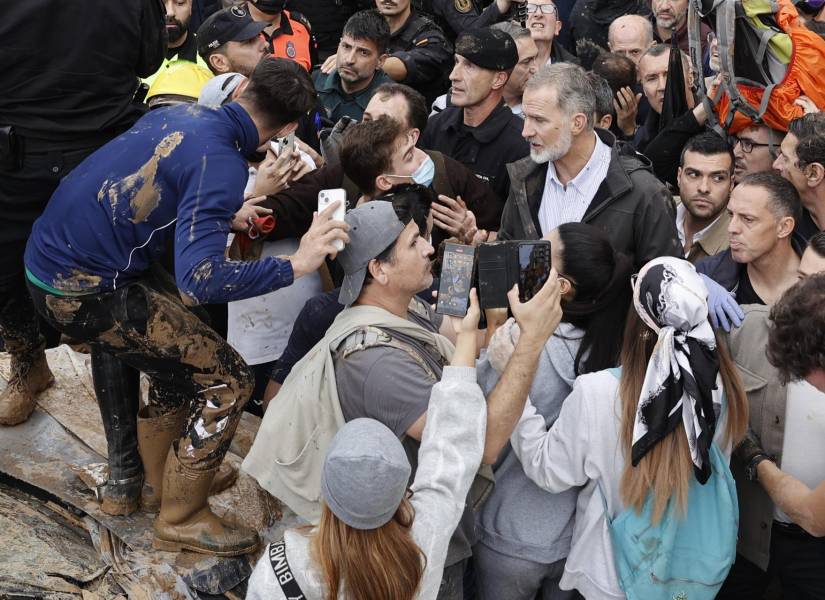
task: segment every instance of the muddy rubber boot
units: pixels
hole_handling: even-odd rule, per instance
[[[138,510],[143,479],[143,471],[137,445],[137,414],[139,402],[139,389],[140,373],[94,345],[91,350],[93,383],[107,441],[109,473],[107,481],[98,488],[101,510],[110,515],[129,515]]]
[[[219,466],[218,470],[213,480],[209,493],[210,496],[215,495],[227,489],[234,484],[238,477],[238,470],[230,465],[228,462],[222,462]]]
[[[152,407],[143,406],[138,413],[137,428],[138,449],[143,463],[144,475],[144,481],[141,497],[141,507],[143,511],[153,513],[160,509],[165,465],[173,441],[180,437],[185,417],[185,408],[181,407],[177,411],[165,415],[153,416]]]
[[[143,463],[144,479],[141,501],[141,509],[145,512],[154,513],[160,510],[165,463],[173,441],[179,439],[185,418],[185,407],[171,414],[152,417],[151,407],[142,407],[138,413],[137,428],[138,449]],[[220,466],[212,482],[209,495],[217,494],[231,486],[237,480],[238,471],[224,461]]]
[[[217,467],[206,471],[196,471],[182,465],[172,449],[167,459],[163,488],[163,497],[160,512],[155,520],[153,545],[155,549],[169,551],[189,550],[195,552],[223,556],[237,556],[255,551],[259,546],[259,539],[256,532],[248,528],[229,525],[212,513],[207,503],[207,498]]]
[[[11,355],[11,377],[6,388],[0,394],[0,425],[17,425],[27,420],[35,408],[36,402],[36,395],[51,386],[54,382],[54,378],[49,368],[42,346],[29,356],[21,356]]]

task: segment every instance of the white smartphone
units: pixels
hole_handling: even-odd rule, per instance
[[[318,212],[319,214],[335,201],[340,201],[332,216],[332,220],[336,220],[343,221],[346,213],[346,191],[342,188],[329,189],[321,190],[318,195]],[[344,242],[341,240],[337,240],[333,243],[339,252],[344,249]]]
[[[283,138],[278,138],[271,140],[271,148],[274,154],[277,156],[285,149],[294,150],[297,146],[295,139],[295,134],[294,132]]]

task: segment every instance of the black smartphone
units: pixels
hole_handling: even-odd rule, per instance
[[[462,317],[466,315],[469,305],[469,296],[473,281],[475,258],[475,247],[450,243],[446,243],[444,247],[437,302],[436,312],[440,314]]]
[[[549,277],[551,268],[551,245],[549,241],[542,240],[540,241],[523,241],[517,243],[519,296],[521,302],[527,302],[541,289]]]
[[[493,242],[480,245],[478,249],[478,291],[481,310],[496,308],[504,308],[508,307],[507,293],[515,282],[509,283],[512,279],[510,273],[514,271],[512,245],[508,242]]]

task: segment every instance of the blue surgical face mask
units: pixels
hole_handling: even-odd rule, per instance
[[[425,155],[424,159],[417,169],[412,173],[411,177],[415,183],[425,186],[430,186],[434,178],[435,172],[435,166],[433,160],[429,155]]]

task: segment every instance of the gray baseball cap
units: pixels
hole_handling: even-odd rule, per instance
[[[246,78],[241,73],[229,72],[214,77],[207,82],[201,90],[198,101],[199,105],[206,106],[210,108],[218,108],[224,105],[229,99],[235,90]]]
[[[358,297],[362,289],[369,261],[375,258],[395,242],[405,227],[396,215],[391,202],[378,200],[369,202],[348,212],[344,219],[350,226],[349,234],[350,241],[336,257],[345,274],[339,297],[339,303],[349,307]]]
[[[321,478],[321,495],[328,508],[343,522],[356,529],[363,530],[379,528],[391,520],[402,500],[407,488],[411,471],[411,467],[401,442],[390,429],[378,421],[367,418],[358,418],[347,423],[336,433],[327,452]]]

